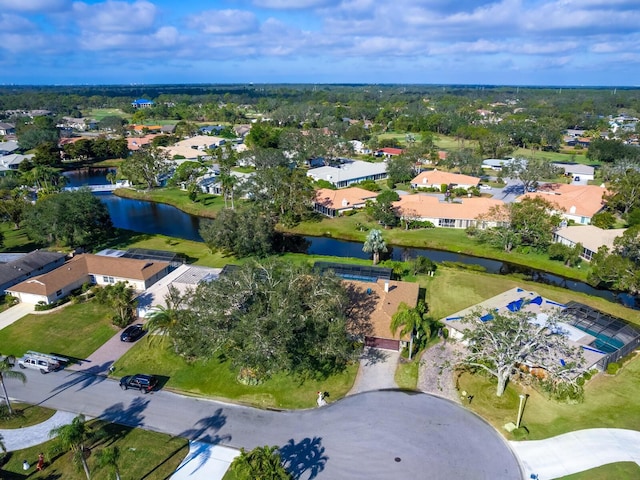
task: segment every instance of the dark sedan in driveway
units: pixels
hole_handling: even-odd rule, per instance
[[[120,386],[124,391],[130,388],[139,390],[142,392],[147,393],[153,390],[157,386],[158,382],[157,378],[153,375],[141,374],[134,374],[136,375],[126,376],[120,379]]]
[[[140,338],[144,335],[143,324],[135,324],[129,326],[122,332],[120,337],[121,341],[126,342],[134,342]]]

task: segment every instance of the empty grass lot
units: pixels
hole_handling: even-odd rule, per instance
[[[329,392],[331,402],[345,395],[353,385],[357,371],[357,364],[350,365],[344,372],[322,380],[309,379],[305,380],[285,374],[277,374],[258,386],[246,386],[237,382],[236,377],[237,372],[228,361],[222,361],[218,358],[207,361],[200,361],[189,364],[182,358],[173,353],[166,343],[156,337],[145,337],[140,341],[115,364],[116,372],[119,376],[141,372],[169,377],[166,387],[197,395],[202,395],[222,399],[228,399],[263,408],[310,408],[316,406],[316,392],[320,390]]]
[[[45,353],[54,353],[65,356],[83,359],[87,357],[96,350],[119,330],[110,323],[110,313],[108,309],[94,301],[90,301],[86,303],[69,305],[57,311],[40,314],[29,314],[16,322],[0,331],[0,345],[2,345],[2,353],[19,357],[29,350],[39,351]]]
[[[118,196],[140,200],[146,200],[175,206],[181,210],[192,215],[209,218],[215,218],[216,213],[223,209],[225,205],[222,196],[199,193],[196,203],[188,199],[188,193],[176,187],[169,187],[167,188],[147,190],[136,190],[128,188],[119,189],[114,192]]]
[[[106,438],[93,442],[89,448],[89,455],[87,460],[93,480],[110,480],[116,477],[106,468],[99,469],[96,465],[96,454],[104,447],[118,447],[120,454],[118,465],[123,479],[144,479],[148,480],[169,479],[188,452],[188,441],[183,438],[107,423],[104,427],[107,434]],[[54,479],[73,480],[86,480],[85,473],[74,464],[71,452],[58,455],[51,452],[56,440],[51,440],[40,445],[7,454],[8,460],[2,467],[2,480],[22,480],[26,477],[22,467],[23,460],[27,459],[32,465],[28,476],[29,480],[50,480]],[[45,453],[46,467],[42,472],[36,472],[35,465],[40,452]],[[94,422],[88,423],[93,426],[105,424]]]

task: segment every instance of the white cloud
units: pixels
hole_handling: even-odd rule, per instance
[[[97,32],[103,32],[120,33],[146,31],[153,27],[156,17],[156,9],[155,5],[145,0],[138,0],[132,3],[108,0],[104,3],[88,4],[81,2],[74,3],[73,8],[76,20],[82,30],[93,30]]]
[[[31,31],[37,28],[32,22],[25,18],[12,14],[0,13],[0,32],[6,33]]]
[[[187,23],[196,29],[208,34],[223,35],[235,34],[251,32],[255,31],[259,27],[259,23],[254,13],[249,11],[235,10],[209,10],[196,15],[188,16]]]

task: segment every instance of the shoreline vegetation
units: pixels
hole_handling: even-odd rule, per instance
[[[403,248],[425,248],[467,255],[489,260],[505,262],[522,267],[537,270],[562,277],[566,279],[586,282],[589,270],[588,265],[582,262],[587,268],[571,268],[558,261],[550,260],[546,255],[538,253],[503,252],[489,246],[480,244],[467,236],[464,230],[438,228],[432,229],[406,230],[399,228],[383,230],[383,235],[388,246]],[[218,195],[200,194],[196,202],[189,200],[184,192],[175,187],[145,191],[128,188],[120,188],[114,191],[115,196],[136,200],[143,200],[172,206],[188,214],[212,220],[224,207],[224,200]],[[287,228],[279,223],[276,228],[280,233],[305,236],[333,238],[346,241],[364,242],[369,229],[376,227],[375,223],[367,219],[364,212],[359,212],[354,215],[306,221],[292,228]]]

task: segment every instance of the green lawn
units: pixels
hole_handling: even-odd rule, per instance
[[[17,429],[33,425],[44,422],[55,414],[55,411],[47,408],[35,405],[31,405],[18,402],[12,402],[11,405],[14,412],[14,415],[6,419],[0,418],[0,429]]]
[[[0,345],[2,345],[2,353],[18,357],[23,355],[26,351],[31,350],[47,353],[55,353],[66,357],[82,359],[86,358],[116,333],[118,329],[110,324],[110,310],[94,301],[85,303],[69,305],[55,312],[28,315],[0,331]]]
[[[561,477],[555,480],[608,480],[612,479],[619,480],[631,480],[640,478],[640,466],[634,462],[621,462],[617,463],[609,464],[589,470],[571,475]]]
[[[87,117],[92,118],[99,122],[103,119],[108,116],[115,116],[123,118],[129,119],[133,116],[131,114],[127,114],[120,109],[116,108],[95,108],[83,114]]]
[[[331,401],[337,400],[345,395],[353,385],[357,371],[357,363],[350,366],[346,371],[323,380],[301,379],[285,374],[278,374],[258,386],[246,386],[236,381],[237,372],[229,363],[217,359],[189,364],[181,357],[176,355],[155,338],[147,338],[139,342],[115,364],[115,373],[120,376],[143,371],[168,378],[165,388],[180,390],[188,393],[222,399],[227,399],[264,408],[310,408],[316,406],[316,392],[320,390],[329,392]]]
[[[1,222],[0,225],[0,233],[3,239],[2,248],[2,252],[28,252],[36,249],[41,246],[33,243],[27,236],[27,235],[23,229],[15,230],[13,224],[5,222]]]
[[[123,197],[150,201],[172,205],[187,213],[198,216],[211,218],[215,218],[216,213],[223,209],[225,205],[222,196],[199,193],[196,203],[188,199],[188,193],[176,187],[166,187],[168,188],[154,189],[147,191],[125,188],[116,190],[114,194]]]
[[[517,413],[520,393],[525,393],[530,395],[526,403],[521,423],[530,431],[526,439],[533,440],[547,438],[572,431],[590,428],[622,428],[640,431],[640,405],[637,400],[640,393],[640,359],[637,357],[625,364],[617,376],[611,376],[600,374],[590,380],[585,387],[585,398],[583,403],[575,404],[560,403],[547,398],[532,388],[510,384],[502,398],[495,396],[496,382],[481,375],[472,376],[466,373],[459,378],[459,389],[469,392],[474,398],[470,408],[487,420],[508,437],[510,437],[502,427],[509,422],[515,422]]]
[[[103,425],[108,434],[107,439],[95,441],[90,447],[87,461],[94,480],[110,480],[115,477],[106,469],[98,469],[96,465],[96,453],[103,448],[117,446],[120,452],[119,468],[123,479],[168,479],[188,453],[188,441],[183,438],[111,424],[105,424],[94,421],[90,425]],[[35,480],[86,480],[85,473],[74,465],[71,454],[55,455],[52,450],[56,440],[50,440],[43,444],[7,454],[8,460],[2,467],[2,480],[22,480],[26,478],[21,463],[26,459],[31,463],[28,478]],[[45,453],[46,467],[42,472],[36,472],[35,465],[40,452]]]

